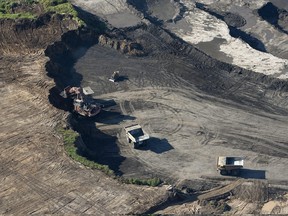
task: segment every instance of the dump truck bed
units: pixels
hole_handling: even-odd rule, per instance
[[[144,133],[141,126],[137,124],[129,126],[128,126],[124,128],[125,131],[129,138],[135,143],[135,142],[139,142],[149,139],[149,135]]]
[[[243,167],[244,163],[244,159],[241,157],[226,157],[220,156],[222,157],[218,157],[217,162],[217,169],[220,170],[224,169],[226,170],[239,169]]]

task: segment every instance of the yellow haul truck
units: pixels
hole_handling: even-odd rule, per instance
[[[126,137],[128,142],[131,143],[131,141],[134,145],[134,148],[138,148],[144,145],[148,140],[150,138],[148,134],[144,133],[141,126],[139,124],[135,124],[124,128],[124,129],[126,133]]]
[[[217,171],[220,171],[220,174],[223,175],[239,175],[240,173],[240,171],[243,167],[244,163],[244,159],[241,157],[227,157],[221,156],[217,158]]]

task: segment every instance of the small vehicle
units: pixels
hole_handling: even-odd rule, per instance
[[[135,125],[128,126],[124,128],[125,132],[126,132],[126,136],[128,143],[133,143],[135,149],[145,145],[150,137],[149,136],[149,135],[145,133],[142,129],[142,128],[139,124],[135,124]]]
[[[244,159],[241,157],[227,157],[221,156],[217,158],[217,171],[220,171],[220,174],[223,175],[234,175],[236,176],[240,174],[240,171],[243,167],[244,163]]]
[[[117,81],[119,78],[119,71],[114,71],[112,75],[109,79],[109,81],[113,82],[117,82]]]

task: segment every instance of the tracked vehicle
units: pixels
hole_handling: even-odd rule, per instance
[[[80,87],[73,87],[67,86],[64,90],[60,95],[64,98],[69,98],[73,100],[73,111],[77,113],[82,116],[91,117],[92,117],[98,114],[101,110],[101,106],[95,103],[94,103],[93,99],[91,95],[95,92],[89,87],[82,88]]]
[[[114,71],[110,78],[109,77],[109,81],[113,82],[117,82],[119,78],[119,71]]]

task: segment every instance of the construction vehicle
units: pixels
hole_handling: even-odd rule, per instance
[[[241,157],[229,157],[219,156],[217,160],[217,171],[220,171],[220,174],[223,175],[239,175],[240,173],[240,171],[243,167],[244,163],[244,159]]]
[[[109,79],[109,81],[114,82],[116,82],[119,78],[119,71],[114,71],[112,75]]]
[[[74,111],[82,116],[92,117],[98,114],[101,110],[101,106],[95,103],[91,95],[95,92],[89,87],[82,88],[80,87],[72,87],[68,86],[60,94],[63,98],[69,98],[73,100],[73,105]]]
[[[134,148],[140,148],[140,147],[145,145],[150,137],[149,136],[149,135],[145,133],[142,129],[142,127],[138,124],[133,124],[135,125],[131,125],[124,128],[125,132],[126,132],[126,136],[128,143],[132,143],[131,142],[134,144]]]

